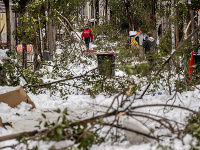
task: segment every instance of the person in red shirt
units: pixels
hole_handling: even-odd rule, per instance
[[[83,39],[84,37],[84,40],[88,50],[89,50],[90,37],[92,42],[93,38],[93,35],[91,29],[90,30],[87,23],[85,26],[85,28],[82,33],[81,36]]]

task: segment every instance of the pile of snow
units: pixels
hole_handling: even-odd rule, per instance
[[[20,87],[21,86],[13,87],[9,86],[5,86],[1,87],[0,85],[0,94],[6,93],[12,91],[13,91]]]
[[[2,50],[4,49],[0,49],[0,60],[5,59],[9,59],[9,58],[6,53],[8,52],[6,51],[10,51],[8,49]]]
[[[34,127],[41,121],[45,121],[41,114],[45,114],[49,121],[56,121],[59,115],[53,111],[59,108],[63,110],[68,107],[68,118],[72,120],[78,120],[81,118],[87,118],[92,116],[96,114],[100,111],[106,111],[112,102],[114,97],[108,97],[101,95],[97,95],[96,99],[92,99],[89,95],[69,95],[66,101],[62,100],[59,96],[51,96],[49,91],[45,94],[35,95],[29,92],[28,94],[32,101],[35,103],[36,107],[35,109],[30,109],[32,106],[26,103],[22,103],[15,108],[11,108],[6,104],[0,102],[0,115],[2,118],[3,122],[11,122],[14,128],[7,127],[7,130],[3,128],[0,128],[0,135],[2,136],[20,132],[36,130],[38,128]],[[154,141],[147,139],[145,144],[143,140],[145,138],[141,136],[136,136],[136,134],[126,131],[127,138],[131,144],[128,142],[119,143],[119,146],[112,145],[112,147],[109,143],[105,143],[100,146],[93,146],[90,150],[109,150],[110,148],[114,149],[125,150],[127,149],[136,150],[140,149],[145,150],[155,149],[157,145]],[[170,119],[175,120],[183,124],[187,115],[188,117],[189,112],[178,109],[169,110],[164,114],[161,108],[148,108],[144,108],[139,111],[146,113],[147,112],[159,115],[164,115]],[[189,91],[178,95],[181,100],[176,100],[175,103],[177,105],[183,105],[194,110],[198,110],[200,103],[199,91]],[[143,99],[135,102],[133,106],[136,106],[144,104],[148,104],[165,103],[171,97],[168,93],[163,91],[161,95],[145,95]],[[148,129],[136,121],[130,120],[125,120],[124,126],[145,133],[149,134],[149,129]],[[184,139],[184,146],[182,142],[176,139],[172,146],[176,149],[174,150],[179,150],[180,146],[184,149],[181,150],[189,150],[186,148],[190,147],[191,136],[187,135]],[[15,140],[8,140],[10,141],[0,142],[0,147],[15,143]],[[2,88],[4,92],[10,91],[13,87],[0,87],[0,92]],[[40,146],[47,150],[51,144],[49,146],[44,143]],[[147,126],[151,127],[155,126],[154,122],[150,122]],[[131,145],[134,143],[135,145]]]
[[[8,49],[2,50],[4,49],[0,49],[0,63],[2,63],[2,60],[5,59],[10,59],[10,57],[8,57],[6,53],[8,52],[6,51],[10,51]]]
[[[131,118],[125,118],[123,125],[126,129],[130,129],[130,130],[136,131],[143,134],[138,134],[130,131],[131,131],[125,130],[125,133],[128,140],[131,144],[141,144],[141,143],[146,142],[147,143],[147,142],[152,142],[154,140],[150,138],[148,138],[147,136],[144,136],[144,135],[150,135],[151,132],[150,131],[146,126],[137,120]],[[144,135],[141,135],[144,134]]]

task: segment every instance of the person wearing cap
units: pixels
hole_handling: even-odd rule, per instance
[[[90,38],[92,42],[93,38],[93,35],[91,29],[90,30],[87,23],[85,26],[85,28],[82,33],[81,36],[83,39],[84,37],[84,40],[88,50],[89,50]]]

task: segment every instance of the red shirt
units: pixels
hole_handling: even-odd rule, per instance
[[[91,30],[88,28],[89,29],[84,29],[82,33],[81,37],[88,38],[89,38],[93,39],[93,35]]]

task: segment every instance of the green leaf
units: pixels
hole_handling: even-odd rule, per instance
[[[66,107],[63,112],[63,114],[68,115],[68,109]]]
[[[99,121],[102,126],[104,123],[105,123],[102,117],[101,119],[100,117]]]
[[[56,131],[58,135],[62,135],[62,128],[57,128]]]
[[[33,126],[40,129],[42,128],[38,125],[35,125],[37,126]]]
[[[16,140],[20,142],[24,137],[25,136],[19,136],[15,139],[18,139]]]
[[[34,150],[38,150],[38,146],[35,146]]]
[[[44,127],[48,127],[49,126],[48,122],[45,122]]]
[[[56,111],[54,112],[60,113],[62,111],[59,109],[53,111]]]
[[[125,68],[125,72],[130,75],[134,74],[133,66],[131,65],[126,65]]]
[[[57,119],[57,121],[58,123],[60,119],[60,115]]]
[[[156,131],[152,128],[150,128],[150,132],[153,133]]]
[[[42,117],[46,119],[46,115],[44,114],[42,114]]]

